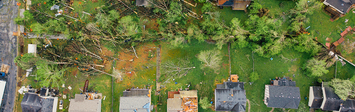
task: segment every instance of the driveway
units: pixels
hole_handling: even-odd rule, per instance
[[[11,35],[17,31],[17,26],[13,21],[16,17],[18,13],[18,8],[16,4],[15,0],[0,0],[3,5],[3,6],[0,10],[0,55],[1,61],[0,59],[0,64],[2,63],[10,65],[11,68],[10,68],[5,91],[3,98],[1,109],[4,112],[13,112],[14,103],[15,99],[16,91],[16,84],[17,66],[15,66],[14,61],[13,61],[17,54],[17,37]]]

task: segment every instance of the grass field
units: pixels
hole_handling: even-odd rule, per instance
[[[307,31],[312,33],[315,37],[318,37],[318,41],[324,44],[326,43],[326,37],[331,38],[331,42],[335,42],[336,41],[341,37],[340,34],[343,31],[349,26],[354,27],[355,23],[355,14],[351,12],[354,10],[352,10],[343,17],[339,18],[339,19],[332,22],[330,20],[330,16],[326,14],[324,10],[322,9],[318,9],[320,10],[315,11],[313,15],[309,16],[309,22],[304,26],[306,27],[310,26],[310,27]],[[346,23],[345,24],[345,19],[348,19],[348,22]]]

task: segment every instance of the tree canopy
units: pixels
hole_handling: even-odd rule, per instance
[[[209,102],[207,97],[204,97],[200,99],[199,104],[201,107],[201,108],[206,109],[212,106],[213,105]]]
[[[347,96],[352,96],[353,98],[355,92],[352,90],[354,90],[354,86],[353,82],[352,82],[349,80],[343,80],[335,78],[333,79],[329,82],[329,85],[334,88],[335,93],[342,99],[345,100],[349,97]]]
[[[318,60],[314,58],[311,59],[306,62],[303,66],[303,68],[308,76],[311,77],[318,77],[323,76],[323,75],[328,73],[329,72],[326,68],[326,62],[323,60]]]

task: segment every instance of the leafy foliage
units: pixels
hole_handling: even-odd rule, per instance
[[[333,87],[335,92],[341,99],[345,100],[349,97],[347,96],[353,96],[355,95],[353,91],[354,87],[353,82],[352,82],[349,80],[343,80],[335,78],[336,79],[332,79],[329,83],[330,86]]]
[[[24,70],[34,67],[36,63],[38,60],[32,53],[27,53],[22,56],[20,56],[20,55],[15,58],[14,61],[17,65],[18,66],[22,69]]]
[[[209,12],[213,10],[214,8],[214,7],[211,3],[207,2],[209,3],[204,3],[202,8],[201,9],[202,13]]]
[[[321,48],[322,47],[318,45],[316,41],[313,40],[313,38],[315,37],[304,34],[302,34],[298,36],[295,40],[295,44],[294,46],[295,50],[299,51],[300,52],[304,52],[308,53],[312,55],[316,55],[317,53]]]
[[[259,9],[262,9],[262,5],[256,2],[255,2],[249,7],[250,13],[254,14],[259,13]]]
[[[50,85],[56,87],[60,87],[60,85],[64,84],[63,77],[64,73],[66,70],[66,68],[58,69],[57,65],[48,65],[44,63],[41,63],[37,65],[37,69],[36,73],[37,75],[36,79],[39,80],[40,85],[43,86],[49,87]]]
[[[249,78],[251,82],[254,82],[259,79],[259,74],[257,72],[253,72],[251,73]]]
[[[199,102],[199,106],[201,106],[201,108],[206,109],[212,106],[213,105],[209,102],[207,97],[202,97],[204,98],[201,98]]]
[[[322,76],[327,73],[329,72],[326,68],[326,66],[325,68],[326,62],[323,60],[318,60],[314,58],[313,58],[309,60],[308,60],[306,64],[304,64],[303,68],[306,72],[306,74],[310,77],[318,77]]]
[[[199,60],[205,64],[200,68],[202,69],[206,67],[207,67],[215,71],[218,71],[220,69],[220,65],[222,60],[222,56],[220,51],[218,50],[208,50],[204,51],[201,51],[199,55],[198,56],[198,60]]]
[[[247,26],[246,29],[251,33],[248,39],[251,44],[251,49],[255,52],[261,56],[265,57],[269,57],[273,55],[279,54],[284,47],[283,43],[285,39],[284,33],[281,29],[282,22],[280,20],[276,20],[265,17],[265,16],[260,18],[256,15],[252,15],[249,20],[245,22],[246,26]]]

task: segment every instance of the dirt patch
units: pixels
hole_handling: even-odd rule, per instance
[[[147,24],[146,29],[151,29],[157,31],[159,31],[158,26],[159,28],[159,24],[155,21],[158,19],[155,18],[150,20],[149,19],[149,24]]]
[[[292,73],[296,72],[298,67],[296,65],[292,65],[290,70],[292,71],[290,72],[294,72]]]
[[[78,70],[76,69],[70,73],[74,76],[77,74]]]
[[[114,53],[113,52],[109,50],[105,47],[102,46],[102,48],[101,46],[102,50],[101,55],[106,56],[110,56],[110,57],[114,55]]]
[[[135,48],[138,58],[135,55],[132,49],[129,49],[132,51],[119,52],[119,61],[116,62],[116,69],[120,70],[124,70],[121,72],[130,72],[135,70],[136,69],[141,69],[143,65],[145,65],[150,61],[154,61],[156,56],[155,56],[154,52],[156,51],[156,46],[153,44],[146,44],[144,45],[140,45],[139,47],[135,47]],[[149,54],[153,54],[153,56],[152,58],[148,57]]]

